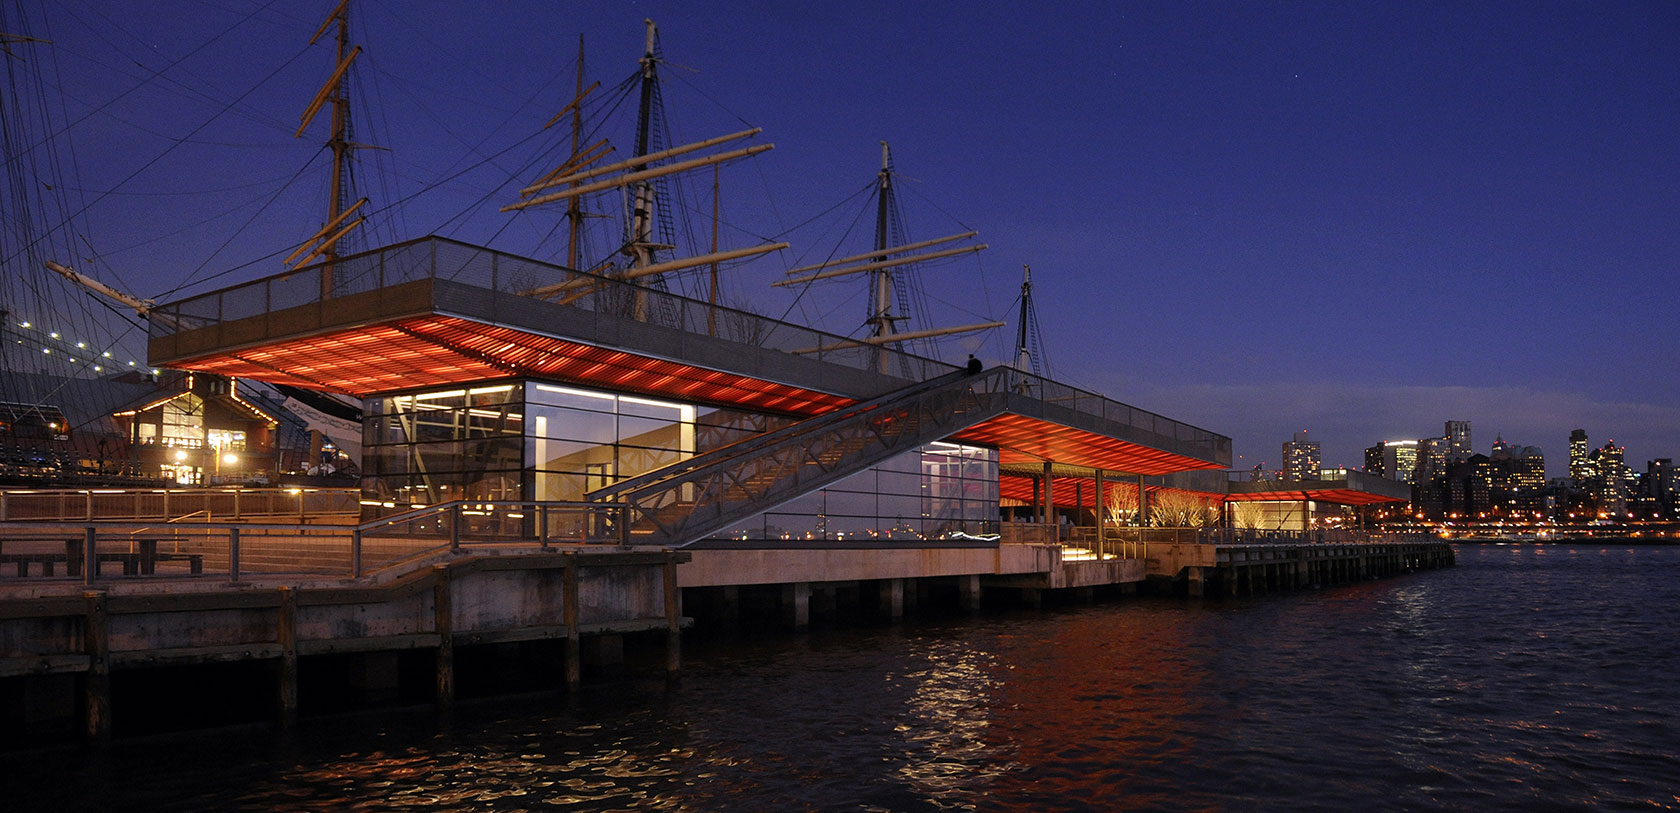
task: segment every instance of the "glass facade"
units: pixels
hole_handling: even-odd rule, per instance
[[[852,475],[828,487],[777,507],[733,528],[720,536],[737,540],[838,541],[910,541],[946,539],[996,534],[999,514],[997,450],[936,442],[896,457],[869,470]]]
[[[369,398],[364,428],[364,500],[382,514],[453,500],[579,501],[590,491],[789,424],[790,418],[542,382],[524,381]],[[734,539],[917,540],[995,533],[998,514],[998,463],[996,450],[934,442],[766,513],[724,534]]]

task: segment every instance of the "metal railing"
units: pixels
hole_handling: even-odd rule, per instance
[[[1326,544],[1342,545],[1421,541],[1433,539],[1429,535],[1345,529],[1327,529],[1307,531],[1274,531],[1219,528],[1192,528],[1106,527],[1100,530],[1093,526],[1061,526],[1045,523],[1007,522],[1000,525],[1000,539],[1003,544],[1044,544],[1061,546],[1064,561],[1101,560],[1117,558],[1147,559],[1151,545],[1199,545],[1244,546]]]
[[[947,437],[1003,412],[1014,372],[1011,368],[998,367],[975,374],[956,374],[925,382],[859,405],[804,421],[676,465],[674,476],[654,471],[630,487],[601,489],[589,496],[619,499],[629,505],[633,534],[646,543],[677,546],[692,543],[750,517],[931,441]]]
[[[303,488],[232,488],[224,489],[22,489],[0,490],[0,522],[41,521],[161,521],[165,522],[262,519],[322,517],[326,515],[355,516],[359,511],[359,490],[355,489]]]
[[[457,501],[406,512],[359,525],[325,525],[213,522],[153,523],[118,522],[34,524],[0,527],[0,583],[16,578],[73,579],[90,584],[102,578],[165,576],[220,578],[235,582],[254,576],[314,576],[355,578],[445,552],[480,546],[526,546],[545,551],[556,545],[626,545],[625,505],[572,502],[507,502]]]

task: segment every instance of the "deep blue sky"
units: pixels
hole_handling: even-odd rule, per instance
[[[646,15],[661,24],[671,128],[680,142],[758,124],[778,149],[724,172],[727,239],[778,234],[845,199],[873,178],[881,139],[892,142],[913,238],[977,227],[990,251],[925,273],[927,295],[952,323],[1008,314],[1023,263],[1030,265],[1055,377],[1233,436],[1241,466],[1277,465],[1279,444],[1302,428],[1324,443],[1325,464],[1361,465],[1361,449],[1380,440],[1438,435],[1446,419],[1471,419],[1479,451],[1495,438],[1544,448],[1552,475],[1562,474],[1570,428],[1626,445],[1629,462],[1680,455],[1680,341],[1675,272],[1680,260],[1680,5],[1672,3],[827,3],[413,2],[354,0],[359,62],[358,137],[391,150],[364,154],[363,187],[381,211],[371,242],[441,234],[553,259],[564,249],[546,237],[554,217],[498,214],[561,135],[526,140],[570,95],[578,33],[586,35],[590,76],[611,87],[633,71]],[[77,182],[91,204],[95,274],[153,297],[190,280],[217,285],[279,271],[271,252],[292,247],[321,222],[323,122],[295,141],[297,115],[330,66],[327,48],[302,45],[334,2],[59,0],[46,10],[70,120]],[[835,288],[796,303],[762,286],[784,268],[864,248],[867,225],[842,238],[860,202],[793,236],[793,251],[738,271],[727,284],[734,299],[850,332],[862,316],[861,290]],[[1009,337],[948,347],[1000,359]]]

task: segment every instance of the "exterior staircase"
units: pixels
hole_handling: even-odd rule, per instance
[[[589,502],[626,503],[633,543],[680,547],[720,532],[741,521],[930,442],[940,440],[1004,412],[1013,370],[1005,366],[976,373],[960,371],[926,381],[720,448],[589,493]]]

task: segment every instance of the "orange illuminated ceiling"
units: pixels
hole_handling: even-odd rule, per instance
[[[1096,492],[1094,478],[1062,477],[1052,477],[1052,499],[1056,507],[1073,507],[1096,508]],[[1029,505],[1036,504],[1033,477],[1004,475],[999,480],[999,497]],[[1122,504],[1129,505],[1136,500],[1136,483],[1106,479],[1104,491],[1109,496],[1105,503],[1113,503],[1117,497]],[[1225,495],[1145,485],[1152,502],[1162,492],[1175,491],[1191,495],[1215,503],[1224,499]]]
[[[499,378],[529,376],[629,391],[797,414],[816,414],[851,403],[852,399],[715,370],[573,342],[454,317],[435,314],[319,334],[277,340],[252,347],[171,362],[174,366],[309,388],[333,390],[363,397],[376,393],[454,385]]]
[[[171,366],[367,397],[372,394],[466,384],[502,378],[532,377],[665,397],[797,415],[815,415],[853,403],[851,398],[737,374],[557,338],[437,313],[315,334],[276,339],[255,346],[170,361]],[[1213,463],[1026,416],[1005,413],[966,430],[951,440],[998,447],[1003,464],[1052,460],[1071,465],[1144,475],[1220,467]]]
[[[994,446],[1000,449],[1000,462],[1004,464],[1045,461],[1133,474],[1157,475],[1189,470],[1223,468],[1219,463],[1205,461],[1018,414],[1005,414],[982,423],[953,437],[954,441]]]
[[[1314,489],[1232,493],[1225,498],[1229,501],[1237,502],[1254,501],[1304,501],[1308,500],[1339,505],[1365,505],[1388,502],[1407,502],[1405,498],[1385,496],[1355,489],[1339,488]]]

